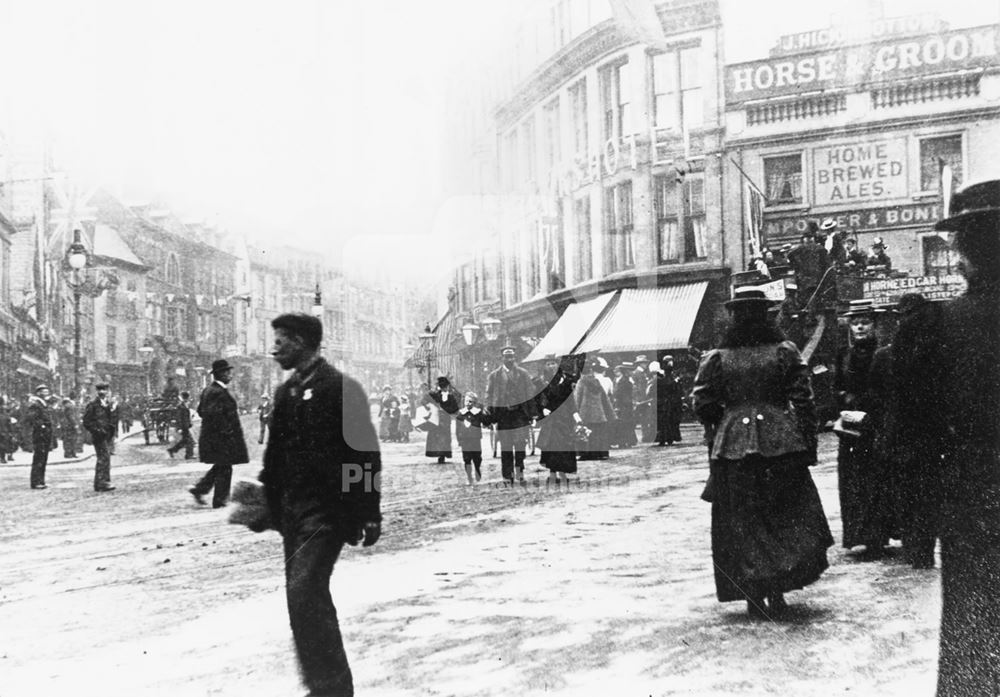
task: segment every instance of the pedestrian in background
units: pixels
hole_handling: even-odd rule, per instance
[[[658,446],[668,446],[681,441],[680,423],[683,411],[683,389],[678,379],[674,373],[674,367],[672,357],[668,355],[659,364],[659,372],[652,387],[656,391],[653,400],[655,405],[656,421],[656,427],[655,440]]]
[[[593,372],[598,364],[598,359],[591,358],[584,362],[581,376],[575,385],[575,400],[581,421],[590,434],[586,442],[579,446],[579,460],[599,460],[607,458],[609,433],[613,427],[615,419],[614,410],[608,394]]]
[[[224,358],[213,362],[210,370],[214,380],[202,393],[197,411],[202,420],[198,446],[200,461],[212,465],[208,471],[189,491],[199,504],[205,504],[203,497],[214,488],[212,508],[224,507],[229,499],[233,465],[247,463],[249,459],[236,401],[227,389],[232,377],[233,368]]]
[[[394,440],[391,432],[395,429],[398,418],[398,414],[391,413],[393,402],[397,401],[390,385],[384,385],[380,399],[378,415],[379,421],[379,434],[380,440],[384,442]]]
[[[3,397],[0,401],[0,463],[13,462],[13,457],[18,447],[17,443],[16,426],[17,420],[10,412],[10,401],[7,397]]]
[[[496,427],[501,460],[501,475],[508,486],[515,481],[524,482],[524,464],[529,428],[536,415],[535,406],[535,392],[530,374],[517,364],[515,347],[507,345],[501,349],[501,365],[488,375],[485,405],[489,422]]]
[[[463,462],[469,486],[481,480],[482,448],[483,427],[486,421],[486,416],[476,394],[471,391],[464,396],[463,407],[455,414],[456,430],[456,438],[462,452]],[[473,480],[473,467],[475,471],[475,480]]]
[[[397,429],[400,441],[408,443],[410,434],[413,429],[411,405],[409,399],[406,395],[401,395],[400,400],[399,416],[398,418]]]
[[[95,468],[94,487],[95,491],[102,492],[112,491],[116,488],[110,482],[111,453],[110,444],[115,438],[116,425],[114,409],[110,397],[110,387],[108,383],[102,382],[95,385],[96,396],[85,408],[83,420],[83,426],[90,433],[95,452],[96,462]]]
[[[633,366],[631,362],[623,362],[616,367],[618,376],[614,384],[614,404],[616,408],[617,420],[617,437],[615,441],[619,448],[631,448],[637,444],[635,416],[635,386],[631,376]]]
[[[76,394],[71,392],[69,397],[63,399],[61,414],[64,455],[65,459],[75,459],[83,447],[80,441],[80,422],[79,409],[76,403]]]
[[[442,375],[438,377],[436,387],[428,393],[428,399],[434,403],[433,408],[437,408],[439,420],[427,433],[425,456],[430,457],[436,457],[439,464],[452,457],[452,415],[458,411],[460,403],[460,395],[455,391],[447,377]]]
[[[649,368],[650,363],[645,354],[641,354],[635,357],[633,362],[634,368],[631,375],[634,387],[634,405],[635,419],[640,431],[638,440],[643,443],[649,443],[653,441],[655,430],[655,406],[650,398],[649,387],[655,380],[655,376]]]
[[[897,440],[913,439],[928,451],[907,474],[916,481],[909,486],[910,492],[930,497],[924,504],[939,510],[942,602],[937,697],[996,695],[1000,679],[1000,469],[1000,237],[1000,179],[970,184],[953,194],[948,217],[936,224],[935,229],[954,233],[953,250],[959,254],[958,268],[969,284],[963,296],[943,303],[929,303],[903,319],[893,343]]]
[[[265,441],[267,428],[268,429],[273,408],[269,395],[265,393],[261,395],[260,402],[257,408],[259,423],[259,434],[258,443],[262,445]]]
[[[885,437],[877,443],[881,452],[891,464],[894,484],[898,489],[900,519],[903,527],[903,549],[907,560],[915,569],[930,569],[935,567],[935,549],[939,528],[940,488],[935,482],[941,463],[941,455],[935,431],[912,428],[912,424],[900,425],[900,400],[908,401],[908,396],[900,394],[897,372],[896,340],[887,347],[892,371]],[[939,306],[933,306],[921,293],[908,293],[899,298],[897,308],[901,325],[908,323],[922,324],[939,311]],[[925,356],[932,349],[927,346],[913,347],[916,355]],[[915,381],[922,385],[932,382],[932,376],[924,374]],[[922,341],[937,343],[937,337],[923,336]]]
[[[285,314],[273,319],[274,343],[272,355],[283,370],[294,370],[292,376],[276,390],[271,428],[260,479],[264,483],[271,521],[283,538],[288,613],[303,681],[312,695],[353,695],[353,681],[330,591],[331,574],[344,544],[372,546],[381,534],[379,479],[381,467],[378,438],[371,420],[368,402],[362,386],[327,363],[318,353],[322,338],[321,320],[306,314]]]
[[[538,462],[549,470],[547,485],[558,488],[564,484],[568,487],[568,474],[577,474],[577,428],[582,422],[574,396],[574,389],[578,378],[575,358],[571,356],[564,356],[558,365],[556,373],[540,395],[538,402],[542,417],[537,446],[542,451]]]
[[[816,463],[817,434],[815,409],[809,382],[809,372],[794,343],[787,341],[767,314],[770,302],[761,290],[738,288],[733,299],[725,303],[733,321],[719,348],[705,353],[699,366],[692,395],[695,410],[710,439],[710,479],[703,496],[712,502],[711,540],[717,599],[722,602],[744,600],[751,618],[780,615],[787,607],[783,593],[805,587],[818,579],[827,566],[826,549],[834,543],[809,468]]]
[[[841,410],[864,416],[847,432],[841,433],[837,459],[838,485],[843,526],[843,547],[847,550],[864,545],[864,550],[853,555],[856,560],[871,560],[881,558],[891,536],[899,536],[892,490],[891,467],[875,450],[876,436],[882,431],[887,397],[883,388],[888,377],[887,353],[883,352],[878,363],[875,359],[879,344],[876,332],[876,312],[870,301],[854,301],[853,306],[841,316],[848,318],[851,343],[850,348],[837,358],[834,386]]]
[[[172,459],[175,453],[179,452],[182,447],[185,451],[185,459],[192,459],[194,456],[194,448],[195,444],[191,432],[192,423],[189,403],[190,399],[190,393],[186,391],[182,391],[179,396],[180,402],[176,408],[176,427],[180,437],[178,441],[167,449],[168,454]]]
[[[36,387],[35,394],[28,397],[26,404],[26,428],[29,434],[33,455],[30,476],[30,484],[32,489],[46,489],[46,467],[53,440],[53,418],[48,402],[51,393],[47,385],[41,384]]]

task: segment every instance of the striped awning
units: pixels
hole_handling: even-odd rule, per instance
[[[617,292],[613,291],[605,293],[584,301],[570,304],[545,336],[533,349],[523,362],[539,361],[549,355],[562,356],[571,354],[577,345],[608,305]]]
[[[600,352],[605,353],[647,351],[688,348],[692,329],[708,285],[707,280],[655,288],[623,289],[618,301],[597,323],[576,348],[576,353]]]

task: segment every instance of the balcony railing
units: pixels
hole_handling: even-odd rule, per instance
[[[846,94],[834,94],[832,95],[817,95],[789,101],[751,105],[747,107],[747,124],[751,126],[779,122],[831,116],[846,109]]]
[[[871,92],[872,105],[875,110],[929,102],[965,98],[978,96],[980,92],[980,74],[968,74],[966,75],[956,75],[929,80],[884,86]]]

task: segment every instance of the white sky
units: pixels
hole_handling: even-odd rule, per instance
[[[0,58],[6,68],[0,81],[0,98],[46,119],[62,145],[61,154],[76,172],[145,197],[154,195],[185,216],[222,223],[227,228],[319,250],[350,235],[365,234],[400,251],[400,237],[427,234],[442,202],[438,159],[443,91],[449,71],[497,35],[497,16],[513,4],[481,0],[0,0]],[[779,35],[828,25],[833,7],[847,16],[864,11],[869,0],[837,0],[836,4],[793,0],[723,0],[729,62],[763,57]],[[885,0],[886,16],[938,10],[957,27],[999,20],[1000,0]],[[404,251],[404,263],[425,263]]]

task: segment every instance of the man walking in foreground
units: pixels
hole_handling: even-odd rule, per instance
[[[233,465],[247,463],[249,459],[240,421],[236,400],[228,391],[228,385],[231,381],[233,368],[224,358],[213,362],[211,372],[215,380],[203,391],[197,411],[203,420],[199,437],[199,453],[201,462],[213,465],[202,479],[188,491],[200,505],[205,503],[203,497],[214,488],[213,508],[220,508],[226,505],[229,499]]]
[[[379,475],[381,467],[378,437],[371,421],[367,398],[361,385],[329,365],[318,353],[322,338],[322,326],[318,318],[303,314],[285,314],[273,319],[274,343],[272,355],[283,369],[295,372],[275,393],[270,432],[260,479],[264,483],[272,524],[282,535],[284,544],[287,606],[302,677],[312,697],[353,697],[353,682],[330,590],[330,576],[344,544],[372,546],[381,534]]]
[[[110,482],[110,445],[114,439],[116,431],[116,423],[112,405],[109,398],[109,383],[99,383],[95,386],[97,393],[96,398],[87,404],[83,419],[83,425],[91,435],[96,457],[94,488],[96,492],[107,492],[115,489]]]

